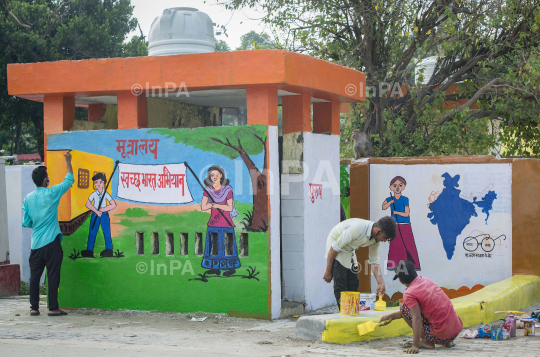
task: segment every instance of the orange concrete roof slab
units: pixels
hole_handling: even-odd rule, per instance
[[[101,95],[114,95],[118,92],[131,90],[133,85],[138,84],[144,88],[149,87],[170,88],[173,92],[184,84],[189,91],[219,89],[243,88],[257,86],[275,86],[279,89],[297,93],[308,90],[313,97],[342,102],[355,102],[365,100],[365,74],[356,70],[304,55],[282,50],[253,50],[179,55],[152,57],[115,58],[19,64],[9,64],[7,68],[8,74],[8,94],[42,102],[44,96],[53,95],[82,97]]]

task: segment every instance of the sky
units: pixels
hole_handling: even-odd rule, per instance
[[[131,3],[134,8],[134,15],[138,20],[145,36],[147,36],[151,25],[154,19],[162,14],[163,10],[172,7],[193,7],[209,15],[213,22],[219,25],[225,25],[227,30],[228,37],[222,35],[215,38],[225,40],[232,50],[240,46],[240,37],[246,33],[252,31],[261,32],[265,30],[264,25],[258,20],[262,15],[256,11],[248,9],[247,10],[227,11],[222,5],[218,5],[216,0],[193,0],[189,1],[185,0],[131,0]],[[139,35],[141,31],[137,30],[128,35],[129,40],[134,35]]]

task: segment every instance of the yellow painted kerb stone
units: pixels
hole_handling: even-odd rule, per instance
[[[540,298],[540,277],[527,275],[517,275],[500,282],[488,286],[474,293],[452,300],[455,310],[463,322],[465,328],[483,323],[490,323],[501,318],[495,311],[512,310],[522,309],[536,303]],[[378,322],[380,318],[360,317],[345,317],[326,321],[326,328],[322,335],[322,340],[331,343],[344,343],[360,341],[366,341],[396,336],[411,335],[412,331],[402,319],[395,321],[388,325],[376,328],[373,332],[363,336],[359,336],[357,326],[370,320]],[[398,307],[387,309],[386,314],[396,311]]]

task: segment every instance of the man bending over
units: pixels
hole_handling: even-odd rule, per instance
[[[396,236],[396,226],[393,219],[388,216],[382,218],[376,222],[355,218],[348,219],[335,226],[331,231],[327,239],[326,250],[327,266],[323,278],[328,284],[334,279],[334,294],[339,308],[341,291],[358,291],[359,281],[357,276],[358,266],[357,258],[355,252],[360,247],[369,247],[369,264],[378,284],[378,293],[384,295],[385,293],[385,286],[380,267],[379,250],[380,242],[392,241]]]

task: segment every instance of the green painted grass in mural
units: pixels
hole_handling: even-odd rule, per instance
[[[209,213],[195,211],[176,213],[162,213],[155,215],[132,217],[123,214],[119,225],[123,228],[121,233],[113,237],[114,251],[123,253],[124,257],[100,258],[99,253],[105,248],[102,231],[99,230],[94,251],[95,259],[85,258],[69,259],[70,254],[86,249],[87,238],[90,224],[90,218],[72,235],[64,237],[63,243],[64,258],[59,296],[60,305],[65,307],[82,308],[123,309],[193,312],[199,311],[225,313],[230,310],[261,312],[268,312],[268,242],[267,233],[249,232],[249,253],[247,257],[240,257],[241,266],[232,277],[214,276],[207,275],[207,282],[192,279],[199,278],[207,270],[201,267],[202,255],[195,255],[195,232],[202,233],[203,249]],[[236,226],[236,244],[240,245],[241,221],[245,213],[252,209],[252,205],[248,204],[236,203],[240,215],[233,220]],[[136,255],[136,231],[144,232],[144,255]],[[180,233],[188,233],[188,256],[182,256],[180,250]],[[174,255],[166,255],[166,233],[174,233]],[[152,232],[159,232],[159,254],[152,255],[151,248]],[[247,278],[249,266],[256,269],[258,280]]]

